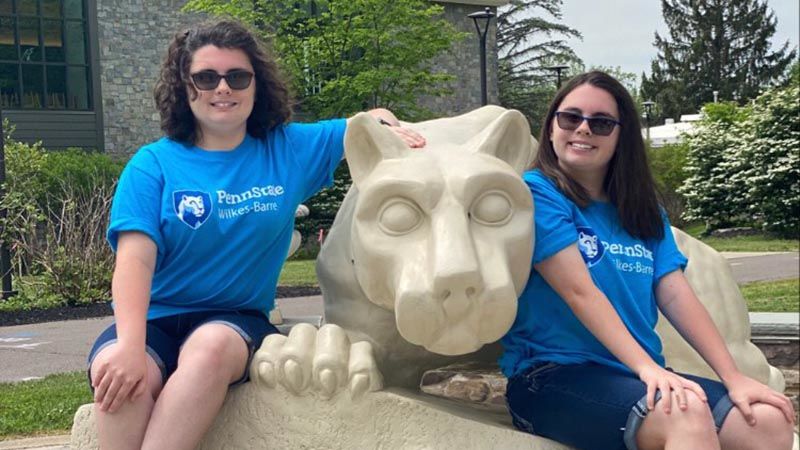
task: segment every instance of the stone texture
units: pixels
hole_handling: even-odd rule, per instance
[[[565,450],[569,448],[546,439],[537,437],[514,430],[507,414],[478,409],[401,390],[391,390],[366,395],[360,400],[354,402],[344,394],[327,401],[310,396],[296,398],[282,389],[263,389],[252,382],[232,389],[219,416],[199,448],[203,450],[234,449],[391,449],[483,450],[491,448],[538,450]],[[71,449],[97,449],[91,405],[83,405],[76,414],[72,434]]]
[[[479,38],[473,21],[467,15],[484,9],[484,6],[450,3],[444,3],[444,17],[460,31],[468,34],[465,38],[453,44],[449,51],[442,54],[435,59],[434,69],[454,75],[455,79],[447,86],[453,91],[449,95],[438,97],[423,96],[418,103],[432,111],[438,116],[450,116],[464,113],[481,106],[480,69],[480,59]],[[487,84],[487,99],[489,104],[498,104],[498,100],[496,34],[496,18],[492,18],[488,29],[486,46]],[[496,15],[496,8],[491,9]]]
[[[485,364],[474,362],[455,364],[425,372],[419,387],[424,393],[449,399],[495,407],[505,408],[505,399],[507,380],[500,372],[497,364]]]
[[[100,58],[100,77],[103,106],[103,114],[105,149],[107,153],[120,154],[131,154],[144,144],[161,136],[159,120],[153,97],[153,89],[158,76],[160,65],[170,41],[175,33],[191,24],[202,20],[203,16],[195,14],[186,14],[179,12],[186,0],[151,0],[141,1],[97,0],[97,11]]]

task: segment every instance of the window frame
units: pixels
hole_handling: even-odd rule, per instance
[[[58,16],[46,16],[44,10],[45,0],[12,0],[12,13],[0,13],[0,18],[13,21],[14,25],[12,32],[16,59],[0,59],[0,64],[16,66],[17,74],[16,87],[19,97],[17,105],[0,106],[5,109],[32,111],[95,111],[97,107],[95,99],[96,94],[94,86],[97,74],[93,63],[94,57],[92,46],[92,26],[89,13],[91,4],[88,0],[80,0],[82,11],[81,18],[67,17],[65,13],[65,0],[59,0]],[[21,50],[21,19],[35,19],[38,25],[37,36],[41,59],[34,61],[23,61]],[[37,67],[41,70],[42,90],[41,106],[30,106],[25,104],[25,79],[23,75],[23,66]],[[63,61],[48,61],[47,57],[44,26],[46,21],[57,21],[60,25],[59,30],[63,56]],[[63,67],[64,78],[64,105],[52,105],[48,83],[47,67]],[[67,29],[70,24],[79,24],[82,29],[83,63],[68,62],[69,43],[67,41]],[[85,107],[71,107],[69,100],[72,68],[79,68],[85,77],[82,81],[85,98],[81,99],[81,103],[85,103]],[[36,14],[21,14],[19,5],[23,1],[32,1],[36,3]]]

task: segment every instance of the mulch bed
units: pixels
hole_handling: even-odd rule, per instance
[[[58,321],[104,317],[114,314],[109,303],[97,303],[70,307],[66,306],[44,309],[35,309],[23,311],[6,311],[0,312],[0,327]],[[316,286],[278,286],[276,296],[278,298],[285,298],[320,295],[320,289]]]

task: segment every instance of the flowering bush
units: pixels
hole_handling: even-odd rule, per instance
[[[735,225],[756,226],[766,231],[789,237],[797,237],[800,232],[800,104],[800,84],[796,80],[787,86],[768,90],[747,107],[738,107],[732,104],[711,104],[704,106],[704,118],[693,132],[685,138],[689,148],[686,169],[688,177],[679,191],[684,195],[686,202],[684,217],[688,220],[703,220],[708,230]]]

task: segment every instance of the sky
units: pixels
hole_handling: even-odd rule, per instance
[[[637,77],[643,72],[650,73],[650,62],[658,54],[653,44],[656,30],[662,36],[666,36],[667,29],[661,15],[661,0],[562,0],[563,23],[581,32],[584,40],[571,39],[567,42],[584,62],[587,68],[593,66],[620,67],[623,71],[636,73]],[[768,5],[775,13],[777,20],[777,29],[773,39],[773,49],[779,48],[786,41],[790,41],[790,47],[798,45],[800,30],[800,2],[796,0],[767,0]]]

